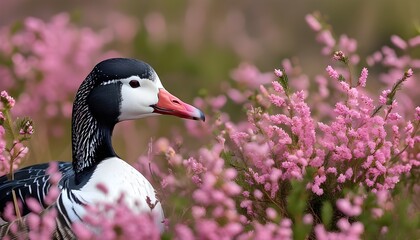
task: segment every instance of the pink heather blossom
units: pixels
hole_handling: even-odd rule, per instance
[[[345,175],[347,179],[351,179],[351,178],[353,175],[353,170],[351,167],[347,169],[345,173]]]
[[[313,15],[309,14],[305,16],[305,19],[307,23],[311,29],[317,32],[321,30],[322,28],[322,27],[320,23]]]
[[[266,214],[269,219],[274,220],[276,219],[277,215],[277,211],[274,209],[269,207],[269,208],[266,209]]]
[[[223,189],[228,195],[238,195],[241,191],[241,187],[236,184],[237,183],[232,182],[228,182],[224,184]]]
[[[43,209],[40,205],[38,201],[39,200],[37,200],[33,198],[28,198],[26,201],[27,206],[29,207],[32,212],[39,214]]]
[[[415,109],[415,119],[416,121],[420,121],[420,108],[418,105]]]
[[[314,180],[314,182],[312,186],[312,191],[319,196],[323,194],[324,192],[324,190],[319,186],[326,181],[326,176],[324,175],[321,176],[317,175]]]
[[[53,233],[55,229],[55,219],[57,216],[57,210],[55,209],[50,209],[45,213],[41,216],[32,212],[33,213],[29,213],[27,218],[27,222],[29,229],[28,237],[31,239],[47,239],[51,238]]]
[[[96,207],[91,207],[86,209],[88,213],[84,218],[84,224],[73,227],[75,235],[79,238],[85,237],[89,237],[89,239],[114,239],[118,237],[126,239],[160,239],[160,230],[154,220],[153,216],[147,213],[136,213],[129,211],[128,207],[122,202],[117,205],[103,204],[99,203]],[[96,231],[92,231],[89,235],[86,230],[93,228],[98,230]],[[110,212],[115,217],[109,218]],[[119,228],[118,233],[113,229]],[[143,229],[143,231],[139,232],[139,228]],[[78,223],[74,224],[78,225]]]
[[[401,119],[403,117],[397,113],[391,113],[388,115],[388,119],[391,121],[397,121]]]
[[[330,77],[336,80],[340,79],[339,78],[339,75],[336,70],[334,70],[329,64],[326,69],[327,72]]]
[[[362,210],[360,207],[361,206],[353,205],[352,205],[348,199],[338,199],[336,203],[338,209],[349,217],[356,216],[360,215]]]
[[[12,52],[0,50],[2,55],[12,60],[12,64],[9,69],[20,79],[25,79],[25,81],[18,81],[14,78],[10,85],[5,81],[0,81],[0,89],[13,90],[24,87],[25,91],[18,91],[22,93],[16,97],[17,107],[13,110],[18,115],[41,112],[45,107],[52,106],[58,107],[62,104],[67,104],[93,64],[93,63],[111,54],[104,53],[103,48],[105,44],[112,40],[112,34],[108,34],[104,31],[98,33],[88,28],[79,28],[70,22],[70,17],[65,12],[54,16],[48,21],[44,21],[33,17],[29,17],[23,20],[22,27],[12,33],[6,31],[1,33],[0,39],[10,42],[11,47],[17,50]],[[49,117],[58,117],[58,111],[53,112]],[[0,64],[0,68],[6,66]],[[16,84],[20,82],[22,86]]]
[[[278,93],[284,93],[284,90],[280,83],[277,81],[273,81],[272,83],[274,90]]]
[[[392,35],[391,38],[392,43],[397,47],[404,50],[405,49],[407,48],[407,43],[400,37],[396,35]]]
[[[345,57],[346,57],[345,54],[341,51],[336,51],[335,53],[334,51],[333,58],[335,60],[340,61],[344,61]]]
[[[319,224],[315,226],[314,231],[317,239],[321,240],[336,239],[361,239],[362,235],[364,231],[364,225],[359,222],[349,223],[347,219],[343,219],[338,220],[337,225],[338,226],[340,231],[338,232],[328,232],[322,224]]]
[[[234,168],[228,168],[230,169],[226,169],[224,173],[225,178],[229,180],[234,180],[238,173]]]
[[[1,99],[4,105],[5,103],[8,108],[13,108],[15,104],[15,102],[14,98],[9,95],[6,91],[2,91],[0,94]]]
[[[93,234],[91,230],[86,227],[83,223],[79,222],[72,224],[72,229],[75,234],[79,239],[84,240],[91,239],[93,238]]]
[[[218,110],[224,106],[226,102],[226,96],[222,95],[220,95],[216,97],[210,99],[210,104],[212,108],[213,106],[213,108]]]
[[[387,104],[388,94],[391,93],[391,90],[387,89],[388,90],[383,90],[380,96],[379,97],[379,102],[384,105]]]
[[[333,48],[336,43],[336,40],[333,38],[332,33],[328,30],[323,30],[318,34],[317,39],[318,41],[324,44],[329,48]]]
[[[277,77],[281,78],[283,76],[283,72],[279,69],[275,69],[274,72]]]
[[[346,180],[346,176],[344,174],[340,174],[338,178],[337,177],[337,182],[342,183],[344,183]]]
[[[368,57],[367,58],[366,60],[369,66],[373,66],[373,65],[382,61],[383,57],[382,53],[379,51],[375,52],[370,56]]]
[[[411,59],[410,64],[409,62],[409,66],[410,66],[415,69],[419,69],[420,67],[420,59]]]
[[[348,54],[351,53],[355,52],[357,49],[357,42],[355,39],[349,38],[347,35],[343,34],[345,35],[341,35],[339,41],[339,49],[341,49]],[[353,64],[357,64],[358,61],[352,61]]]
[[[174,239],[185,240],[194,240],[195,238],[193,233],[191,229],[188,227],[182,224],[177,224],[175,227],[175,232],[176,238]]]
[[[391,194],[397,183],[404,180],[404,176],[420,165],[420,155],[416,151],[416,145],[420,140],[416,131],[420,115],[420,107],[415,108],[414,120],[410,120],[415,105],[407,106],[400,100],[389,103],[392,86],[398,79],[414,77],[412,69],[404,71],[413,60],[406,56],[399,56],[394,49],[386,47],[370,56],[369,65],[380,63],[391,70],[379,79],[391,79],[379,98],[379,105],[374,101],[367,89],[354,88],[347,82],[331,82],[324,76],[317,76],[313,85],[295,84],[309,78],[295,69],[290,60],[283,60],[284,71],[274,70],[276,77],[288,77],[287,93],[278,81],[273,81],[273,72],[263,73],[254,65],[244,64],[233,70],[231,76],[239,88],[227,85],[227,93],[215,97],[197,98],[195,104],[220,118],[204,124],[190,121],[186,125],[186,137],[200,138],[199,149],[194,152],[184,146],[176,135],[173,140],[162,138],[150,143],[147,153],[139,157],[135,165],[154,185],[168,217],[164,222],[170,236],[177,239],[291,239],[297,235],[293,230],[309,229],[306,238],[329,239],[361,239],[364,233],[365,218],[372,214],[373,225],[377,219],[394,210]],[[166,237],[151,215],[132,213],[124,204],[110,205],[101,203],[96,206],[86,206],[87,216],[84,224],[74,224],[73,229],[78,239],[158,239]],[[336,49],[343,49],[334,55],[334,59],[347,58],[349,65],[358,63],[359,58],[356,54],[357,41],[343,34],[337,43],[330,30],[324,30],[315,16],[307,15],[306,20],[312,29],[319,32],[318,38],[325,46],[322,53],[330,55]],[[28,199],[28,205],[33,212],[28,217],[28,223],[31,230],[30,239],[49,239],[54,225],[55,211],[48,212],[42,217],[36,214],[44,210],[37,201]],[[14,44],[20,48],[32,41],[37,41],[33,33],[56,33],[47,31],[45,27],[73,28],[66,17],[62,16],[48,23],[34,18],[25,20],[25,32],[16,36]],[[45,108],[46,114],[52,117],[62,113],[69,117],[71,103],[60,98],[64,91],[37,100],[37,106]],[[48,69],[55,66],[54,61],[46,63],[45,70],[23,54],[14,54],[10,58],[14,64],[13,73],[22,77],[31,77],[33,67],[54,76]],[[318,222],[322,219],[314,202],[336,200],[336,208],[333,212],[334,231]],[[52,186],[45,200],[49,204],[54,203],[60,192],[57,185],[61,178],[56,165],[51,165],[48,172]],[[4,172],[19,161],[11,163],[6,146],[5,129],[0,125],[0,172]],[[162,16],[154,14],[147,17],[146,30],[157,39],[165,28]],[[235,118],[234,122],[222,109],[228,98],[247,112],[246,119]],[[332,79],[348,78],[351,74],[343,68],[327,66],[326,71]],[[38,58],[56,43],[52,39],[50,44],[41,42],[31,50],[39,54]],[[304,196],[299,203],[291,202],[288,194],[303,187]],[[16,107],[31,103],[32,95],[31,91],[20,94]],[[366,87],[368,68],[363,68],[358,79],[358,86]],[[15,219],[13,204],[8,204],[3,214],[6,219]],[[300,203],[304,208],[297,215],[285,216],[284,211],[294,208]],[[376,193],[377,204],[374,208],[364,205],[371,193]],[[406,42],[393,35],[395,45],[408,50]],[[28,151],[22,144],[16,144],[13,153]],[[158,20],[158,32],[149,29],[153,24],[153,18]],[[59,56],[73,56],[65,49],[60,49]],[[109,190],[100,184],[96,188],[106,194]],[[20,131],[23,135],[32,132],[29,127]],[[384,235],[393,228],[382,227]],[[361,220],[362,209],[369,212]],[[350,186],[352,190],[347,196],[344,191]],[[87,44],[96,42],[94,37]],[[13,81],[6,86],[13,88]],[[408,40],[409,47],[414,40]],[[9,100],[2,95],[8,105]],[[403,105],[405,110],[398,109]]]
[[[420,45],[420,35],[417,36],[412,38],[408,40],[408,42],[410,46],[411,47],[415,47]]]
[[[361,74],[359,78],[359,80],[358,84],[363,87],[366,87],[366,82],[368,75],[368,70],[367,68],[363,68]]]
[[[292,222],[290,219],[286,218],[285,218],[281,220],[280,225],[281,226],[278,230],[278,235],[280,239],[292,239],[292,237],[293,233],[291,228],[292,224]]]
[[[312,214],[306,214],[303,216],[303,220],[302,220],[304,224],[309,225],[313,224],[313,218]]]
[[[245,102],[247,99],[247,94],[244,94],[239,91],[239,90],[231,88],[232,89],[228,89],[227,94],[230,99],[236,103],[240,104],[241,103]]]
[[[238,68],[232,71],[231,75],[232,79],[233,79],[237,82],[251,88],[252,89],[257,89],[260,85],[269,83],[269,82],[273,81],[273,77],[272,73],[263,73],[258,70],[255,66],[247,63],[242,63]]]
[[[155,43],[160,43],[165,41],[167,37],[167,23],[164,15],[158,12],[153,12],[148,14],[147,14],[144,20],[144,23],[146,30],[150,36],[152,41],[157,42]]]
[[[413,71],[410,67],[406,72],[405,74],[406,78],[408,78],[412,77],[413,73]]]
[[[263,195],[263,194],[260,190],[256,189],[254,192],[254,197],[257,199],[262,199]]]
[[[202,217],[205,216],[206,212],[206,209],[204,207],[194,206],[192,208],[192,213],[194,217],[195,218],[197,219]]]
[[[284,98],[274,94],[271,94],[269,97],[271,102],[277,106],[277,107],[281,107],[284,106],[285,102],[286,102]]]
[[[109,191],[108,189],[104,184],[100,183],[99,182],[96,186],[96,188],[102,192],[102,193],[106,195],[106,193],[107,195]]]

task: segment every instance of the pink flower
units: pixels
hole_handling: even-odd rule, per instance
[[[225,184],[224,182],[223,188],[226,193],[227,194],[231,196],[238,195],[241,191],[241,187],[235,183],[233,182],[226,182]]]
[[[330,77],[336,80],[340,79],[339,78],[339,75],[336,70],[334,70],[329,64],[326,69],[327,72]]]
[[[13,97],[9,96],[9,95],[6,91],[2,91],[0,94],[1,100],[3,103],[4,104],[9,108],[13,108],[15,104],[15,101]]]
[[[366,82],[368,75],[368,70],[367,68],[363,68],[361,74],[359,78],[359,82],[358,83],[360,86],[364,87],[366,86]]]
[[[281,78],[283,76],[283,72],[279,69],[275,69],[274,72],[277,77]]]
[[[236,89],[232,88],[230,89],[228,89],[227,94],[229,98],[235,102],[235,103],[240,104],[246,101],[248,97],[247,94],[244,93]]]
[[[379,97],[379,102],[384,105],[387,104],[388,98],[388,94],[391,93],[391,90],[387,89],[388,90],[383,90],[380,96]]]
[[[107,187],[105,187],[107,186],[101,183],[98,183],[96,186],[96,188],[104,194],[106,194],[104,195],[108,194],[109,191]]]
[[[74,233],[79,239],[84,240],[92,239],[93,235],[92,237],[93,233],[89,230],[86,225],[80,222],[77,222],[72,225],[72,229]]]
[[[408,78],[412,77],[413,73],[413,71],[410,67],[405,73],[405,77]]]
[[[263,195],[263,194],[260,190],[256,189],[255,191],[254,189],[254,197],[257,199],[262,199]]]
[[[303,223],[307,225],[309,225],[313,224],[313,218],[312,214],[305,214],[303,217]]]
[[[415,47],[419,45],[420,45],[420,35],[417,36],[410,39],[409,40],[408,42],[411,47]]]
[[[252,89],[256,89],[261,85],[266,84],[272,81],[273,77],[272,73],[263,73],[258,70],[255,66],[247,63],[242,63],[238,68],[232,71],[231,75],[232,79],[251,88]]]
[[[335,47],[336,41],[333,37],[331,32],[328,30],[324,30],[319,33],[317,38],[319,42],[323,43],[324,44],[329,48]]]
[[[225,104],[227,99],[226,100],[226,96],[222,95],[220,95],[216,97],[210,99],[209,102],[212,108],[216,109],[217,110],[221,109]]]
[[[177,224],[175,227],[175,235],[176,235],[175,239],[190,240],[194,240],[195,238],[193,233],[191,229],[188,227],[182,224]]]
[[[43,209],[40,205],[38,201],[39,200],[37,200],[33,198],[28,198],[26,201],[27,206],[29,207],[32,212],[39,214]]]
[[[336,203],[338,209],[345,214],[350,217],[356,216],[360,215],[362,210],[360,206],[354,205],[352,205],[348,199],[338,199]]]
[[[356,51],[357,49],[357,41],[354,39],[348,37],[348,36],[344,34],[340,36],[339,43],[339,48],[343,50],[344,52],[348,53],[352,53]],[[356,64],[357,64],[358,61],[351,61],[351,63]],[[355,55],[352,56],[355,57]]]
[[[284,93],[284,90],[280,83],[277,81],[273,81],[272,83],[274,90],[278,93]]]
[[[314,184],[312,186],[312,191],[316,194],[320,196],[321,195],[325,192],[324,191],[321,187],[320,189],[320,185],[326,181],[326,177],[325,175],[321,176],[317,175],[314,180]]]
[[[285,99],[282,97],[275,94],[270,94],[269,98],[271,103],[272,103],[278,107],[283,107],[285,103]]]
[[[336,51],[335,53],[334,51],[333,58],[335,60],[340,61],[344,61],[345,59],[345,54],[341,51]]]
[[[415,119],[416,121],[420,121],[420,106],[417,106],[415,109]]]
[[[392,35],[391,38],[392,43],[397,47],[404,50],[405,49],[407,48],[407,43],[400,37],[396,35]]]
[[[277,211],[274,209],[269,207],[269,208],[266,209],[266,214],[269,219],[274,220],[276,219],[277,215]]]
[[[307,23],[311,29],[317,32],[321,30],[322,29],[322,25],[320,23],[313,15],[309,14],[305,16],[305,19]]]

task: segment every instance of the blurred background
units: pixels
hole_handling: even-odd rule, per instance
[[[321,46],[315,42],[315,35],[305,22],[305,15],[315,12],[321,13],[332,26],[335,36],[346,34],[358,41],[358,52],[361,57],[361,66],[365,65],[365,58],[384,45],[390,45],[390,36],[396,34],[407,40],[420,33],[420,0],[355,0],[349,1],[315,0],[298,1],[272,0],[258,1],[250,0],[234,1],[230,0],[218,1],[213,0],[131,1],[91,1],[9,0],[0,2],[0,65],[0,86],[7,89],[18,101],[15,115],[28,115],[35,120],[35,134],[30,146],[31,150],[29,158],[36,162],[45,162],[53,159],[70,161],[70,117],[71,103],[78,86],[97,61],[112,56],[132,57],[144,60],[153,66],[167,89],[184,101],[192,103],[197,96],[218,95],[225,90],[222,83],[231,81],[231,71],[243,62],[255,65],[263,72],[269,72],[278,67],[284,58],[298,59],[299,63],[310,78],[316,73],[322,72],[329,63],[328,58],[320,58]],[[185,129],[182,120],[165,117],[120,124],[117,128],[114,140],[117,152],[124,158],[134,162],[139,155],[147,152],[147,144],[152,137],[169,136],[174,132],[182,133]],[[47,44],[34,44],[40,35],[50,36]],[[246,114],[232,110],[232,114]],[[11,73],[5,68],[14,69]],[[6,42],[13,42],[12,47]]]

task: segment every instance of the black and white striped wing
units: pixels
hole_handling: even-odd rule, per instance
[[[14,180],[9,180],[7,175],[0,177],[0,212],[2,216],[8,202],[13,201],[12,190],[14,190],[18,199],[22,204],[22,216],[27,215],[30,211],[26,203],[26,198],[35,198],[45,209],[47,206],[44,201],[44,197],[47,195],[51,185],[49,181],[50,176],[45,172],[49,166],[49,163],[30,166],[19,170],[14,173]],[[60,180],[60,184],[65,179],[74,174],[71,163],[65,162],[58,162],[58,169],[62,174],[62,179]]]

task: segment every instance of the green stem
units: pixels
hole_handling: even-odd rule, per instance
[[[7,126],[7,127],[10,131],[11,136],[13,140],[15,139],[15,135],[13,127],[13,124],[11,120],[11,116],[8,109],[4,110],[3,113],[5,118],[5,122]]]
[[[8,129],[10,130],[10,134],[13,142],[12,146],[9,150],[10,160],[10,169],[9,176],[10,180],[14,180],[14,175],[13,162],[15,158],[11,153],[12,149],[15,147],[16,143],[14,142],[16,138],[15,137],[14,129],[13,128],[13,124],[11,120],[11,116],[10,115],[9,110],[6,109],[3,113],[4,113],[5,120],[5,124],[6,124]],[[21,219],[21,214],[19,208],[15,191],[12,188],[12,194],[14,207],[16,215],[19,220]],[[17,153],[20,154],[20,153],[21,152]]]
[[[14,134],[13,124],[11,120],[11,116],[9,112],[10,111],[6,109],[3,113],[4,113],[6,127],[10,130],[10,133],[13,143],[16,138],[15,137],[15,132]],[[10,160],[10,167],[9,176],[10,180],[14,180],[13,166],[14,156],[12,156],[11,152],[15,145],[15,143],[14,142],[12,146],[9,150]]]

